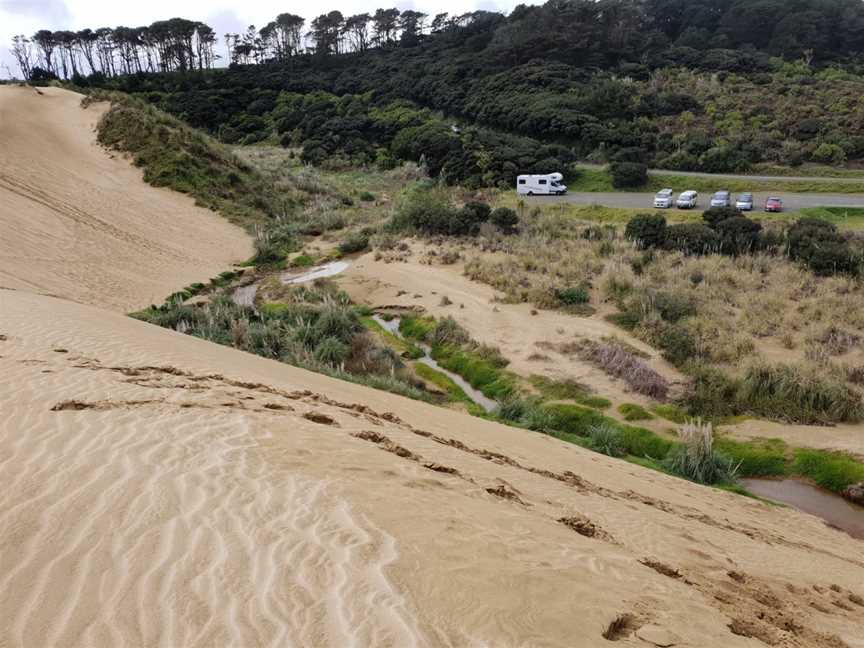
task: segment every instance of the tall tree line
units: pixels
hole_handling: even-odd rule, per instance
[[[210,69],[219,57],[215,50],[218,39],[213,29],[204,23],[178,18],[154,22],[149,26],[132,28],[123,26],[75,31],[61,30],[39,30],[31,37],[15,35],[11,50],[25,79],[59,77],[66,79],[100,73],[109,76],[147,72],[166,72]]]
[[[210,69],[220,57],[216,52],[219,38],[212,28],[204,23],[174,17],[145,27],[123,27],[75,30],[40,30],[30,37],[14,35],[11,51],[25,79],[55,77],[66,79],[97,73],[111,76],[148,72],[166,72]],[[447,13],[437,14],[429,23],[427,13],[392,8],[346,16],[336,10],[313,18],[306,29],[306,18],[285,12],[259,29],[251,24],[244,33],[224,33],[229,61],[236,64],[258,64],[268,62],[283,62],[302,54],[326,55],[365,51],[374,47],[391,47],[416,44],[423,36],[470,23],[474,14],[449,17]]]
[[[413,47],[453,30],[475,43],[471,48],[495,51],[497,60],[512,66],[540,58],[604,69],[623,60],[637,63],[662,54],[675,61],[696,61],[707,56],[710,60],[752,56],[752,52],[810,62],[861,61],[864,50],[864,2],[860,0],[550,0],[544,6],[517,6],[509,16],[483,10],[452,17],[445,13],[432,16],[413,10],[384,9],[347,16],[334,10],[307,20],[285,12],[259,29],[251,24],[245,32],[224,34],[228,61],[240,65],[288,61],[295,56],[312,54],[318,57],[366,51],[375,48]],[[211,68],[219,57],[215,52],[218,39],[211,26],[175,17],[146,27],[86,29],[77,32],[41,30],[32,36],[16,35],[11,48],[24,77],[46,75],[67,78],[99,72],[108,76],[147,72],[169,72]]]

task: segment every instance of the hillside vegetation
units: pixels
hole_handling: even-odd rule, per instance
[[[679,170],[744,171],[756,165],[792,166],[807,162],[839,166],[864,160],[864,80],[861,76],[864,8],[855,0],[681,2],[674,0],[588,2],[571,0],[534,7],[519,6],[508,16],[482,11],[457,17],[437,16],[430,26],[418,12],[396,12],[391,34],[377,16],[367,17],[368,43],[356,44],[357,19],[332,12],[312,20],[310,47],[276,51],[269,28],[230,39],[233,63],[229,69],[163,72],[142,68],[133,74],[111,76],[102,71],[76,76],[77,83],[131,92],[229,143],[277,142],[302,147],[304,161],[392,164],[398,160],[421,161],[449,182],[478,186],[511,182],[515,173],[564,167],[576,159],[635,162]]]

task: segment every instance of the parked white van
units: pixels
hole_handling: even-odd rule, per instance
[[[677,208],[682,209],[691,209],[697,206],[698,193],[692,190],[688,190],[680,194],[676,202]]]
[[[673,190],[670,188],[666,188],[661,190],[655,195],[654,202],[654,208],[670,208],[673,204]]]
[[[521,195],[564,195],[567,191],[567,187],[560,182],[563,180],[563,174],[555,172],[550,174],[522,175],[517,176],[517,193]]]

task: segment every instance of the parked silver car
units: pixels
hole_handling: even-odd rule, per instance
[[[655,195],[654,202],[654,208],[670,208],[673,203],[673,190],[670,188],[666,188],[661,190]]]
[[[676,202],[677,209],[691,209],[697,207],[698,192],[691,190],[680,193]]]
[[[737,210],[742,211],[752,211],[754,202],[753,195],[752,193],[743,193],[738,196],[736,200],[735,206]]]
[[[724,190],[722,191],[717,191],[712,197],[710,203],[710,207],[714,208],[717,207],[730,207],[730,192]]]

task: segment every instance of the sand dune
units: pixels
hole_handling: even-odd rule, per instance
[[[169,190],[150,187],[141,182],[141,172],[125,160],[102,149],[97,143],[94,128],[106,106],[80,107],[81,95],[55,88],[35,89],[2,85],[0,97],[0,286],[56,295],[116,310],[131,311],[164,299],[168,294],[190,283],[207,280],[251,254],[251,243],[244,232],[209,210],[195,207],[192,199]]]
[[[615,618],[622,646],[864,646],[864,544],[830,528],[815,518],[664,476],[551,439],[316,375],[79,304],[24,292],[0,290],[0,475],[0,646],[412,646],[598,646]]]

